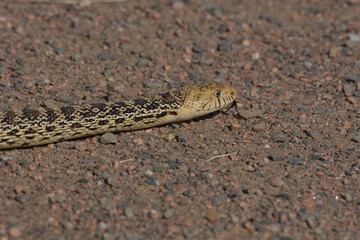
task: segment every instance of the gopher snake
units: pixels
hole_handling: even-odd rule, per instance
[[[218,83],[204,83],[197,85],[189,85],[174,91],[145,98],[122,102],[92,104],[88,104],[55,108],[45,108],[41,110],[27,109],[20,111],[14,111],[0,112],[0,149],[6,149],[20,147],[26,147],[51,143],[109,132],[115,132],[142,129],[173,122],[189,120],[230,106],[235,103],[237,95],[237,91],[234,87]]]

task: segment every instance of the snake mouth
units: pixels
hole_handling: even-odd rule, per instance
[[[215,103],[215,108],[220,110],[221,109],[228,107],[233,105],[235,100],[233,97],[229,96],[227,97],[218,97],[218,101],[216,102]]]
[[[235,101],[235,100],[233,97],[229,96],[227,97],[219,97],[215,100],[212,100],[207,102],[203,105],[201,110],[204,111],[208,112],[209,111],[220,110],[230,106],[233,106]]]

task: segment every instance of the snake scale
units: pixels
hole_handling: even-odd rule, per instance
[[[188,85],[167,93],[155,95],[151,97],[121,102],[90,104],[67,106],[56,108],[44,108],[40,110],[28,109],[28,108],[18,111],[0,111],[0,149],[5,149],[35,146],[110,132],[116,132],[142,129],[174,122],[189,120],[198,117],[203,116],[215,111],[236,105],[237,90],[232,86],[219,83],[203,83],[196,85]]]

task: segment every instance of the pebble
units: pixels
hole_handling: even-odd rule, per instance
[[[282,192],[280,193],[276,196],[285,200],[290,200],[291,197],[289,193],[285,192]]]
[[[329,57],[333,58],[337,57],[338,51],[339,53],[339,48],[337,47],[331,46],[333,47],[330,47],[329,53]]]
[[[105,222],[101,221],[98,223],[98,228],[101,230],[105,230],[107,228],[107,224]]]
[[[285,136],[281,134],[275,134],[277,135],[272,135],[271,138],[274,142],[285,142]]]
[[[126,209],[125,207],[125,216],[129,219],[133,218],[134,217],[134,213],[132,208],[131,207],[127,207]]]
[[[351,138],[351,139],[353,142],[360,143],[360,135],[358,135]]]
[[[99,53],[97,57],[99,58],[97,59],[104,61],[102,60],[106,60],[110,58],[110,53],[106,51],[101,51],[103,52]]]
[[[268,158],[272,161],[282,161],[284,160],[284,156],[282,154],[274,153],[275,154],[271,154]]]
[[[106,183],[113,187],[117,188],[121,188],[122,184],[118,179],[117,176],[113,175],[108,177],[107,176]]]
[[[344,76],[345,81],[360,82],[360,74],[347,73],[346,75],[345,73],[345,78]]]
[[[206,215],[208,216],[206,216],[209,221],[214,222],[215,222],[220,219],[220,215],[216,212],[215,211],[211,211]]]
[[[21,236],[21,232],[19,228],[17,227],[11,227],[8,231],[10,236],[14,238],[20,237]],[[8,238],[3,238],[6,239]]]
[[[196,196],[194,195],[196,194],[194,190],[190,188],[187,188],[183,194],[184,195],[188,197]]]
[[[153,219],[160,219],[162,217],[161,213],[160,213],[156,210],[155,209],[151,209],[150,212],[150,218]]]
[[[135,65],[137,66],[135,67],[145,67],[149,66],[150,62],[150,60],[148,59],[142,59],[138,61],[137,61]]]
[[[260,57],[260,53],[259,52],[255,52],[251,54],[251,60],[254,61],[259,59]]]
[[[295,158],[291,158],[288,162],[289,164],[294,165],[302,165],[304,163],[304,159],[300,157],[293,157]]]
[[[70,57],[70,60],[74,62],[80,62],[82,58],[81,56],[76,54],[72,54]]]
[[[117,135],[116,135],[112,133],[106,133],[102,135],[100,139],[100,142],[103,144],[115,144],[117,140]]]
[[[284,186],[284,181],[280,178],[277,177],[275,178],[270,181],[270,185],[276,188],[280,188]]]
[[[169,209],[165,211],[164,214],[164,218],[167,219],[171,218],[174,214],[174,210],[170,209]]]
[[[309,136],[314,139],[314,140],[319,141],[323,140],[323,135],[316,131],[311,129],[305,129],[304,132],[307,136]]]
[[[213,174],[211,172],[205,171],[207,172],[202,172],[201,175],[202,178],[205,179],[212,179],[213,178]]]
[[[218,51],[222,52],[226,52],[230,50],[232,46],[232,42],[228,41],[227,41],[220,43],[217,48]]]
[[[310,70],[312,66],[312,63],[308,61],[306,61],[305,60],[304,65],[308,71],[309,70]]]
[[[29,199],[30,201],[30,197],[27,195],[23,193],[18,194],[15,198],[15,200],[21,203],[24,203],[28,201]]]
[[[157,165],[153,167],[153,171],[156,172],[162,172],[164,168],[164,166],[162,165]]]
[[[206,11],[212,14],[219,14],[219,10],[217,4],[215,3],[211,3],[207,5],[205,9]]]
[[[176,10],[178,9],[182,9],[184,6],[184,2],[182,1],[177,1],[172,4],[172,8]]]
[[[193,46],[192,50],[193,50],[194,53],[201,53],[205,51],[204,49],[198,46]]]
[[[155,81],[152,79],[150,80],[145,81],[145,86],[149,88],[159,88],[161,87],[161,83],[157,81]]]
[[[153,175],[154,173],[150,170],[146,170],[144,174],[149,177]]]
[[[266,123],[262,122],[261,123],[254,125],[253,130],[256,131],[261,131],[265,130],[265,124]]]
[[[146,181],[147,184],[152,185],[157,185],[157,179],[155,177],[152,176],[148,177],[148,179]]]
[[[352,202],[354,200],[352,195],[349,193],[346,193],[342,194],[343,198],[348,202]]]
[[[222,204],[222,199],[221,198],[217,196],[214,196],[210,198],[210,201],[213,206],[217,206]]]
[[[355,93],[357,89],[356,90],[356,85],[352,83],[345,83],[343,86],[343,90],[346,96],[351,96],[355,94],[353,93]]]
[[[240,110],[239,113],[242,118],[247,119],[257,117],[259,117],[263,115],[264,111],[260,109],[252,109],[248,110]]]
[[[316,221],[314,217],[312,216],[311,216],[307,218],[306,221],[306,222],[311,229],[312,227],[312,229],[316,227]]]
[[[356,35],[358,34],[348,33],[349,40],[352,41],[360,41],[360,36]]]
[[[56,108],[58,105],[56,101],[52,99],[47,99],[43,101],[43,106],[45,106],[47,108]]]

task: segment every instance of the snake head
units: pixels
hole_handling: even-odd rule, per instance
[[[187,86],[189,93],[185,103],[186,108],[191,109],[195,112],[196,111],[198,116],[200,116],[219,110],[229,107],[233,104],[237,97],[238,93],[235,87],[228,85],[220,83],[201,83],[203,84]]]

